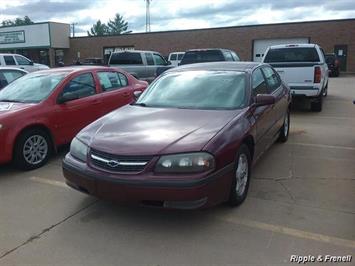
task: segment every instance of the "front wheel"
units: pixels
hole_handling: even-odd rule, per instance
[[[235,164],[234,173],[234,177],[232,183],[228,204],[232,206],[237,206],[241,204],[245,199],[247,195],[249,186],[251,170],[251,158],[249,148],[244,144],[242,144],[237,154]]]
[[[14,156],[14,163],[17,168],[25,170],[30,170],[38,168],[44,165],[48,160],[52,150],[50,138],[47,133],[39,129],[32,129],[26,131],[20,135],[15,145]]]
[[[323,96],[326,97],[327,97],[328,93],[328,83],[323,90]]]

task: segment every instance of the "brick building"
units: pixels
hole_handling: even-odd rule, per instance
[[[297,42],[308,42],[320,44],[326,53],[335,52],[338,54],[342,63],[341,67],[342,71],[355,72],[355,19],[344,19],[337,20],[285,23],[243,26],[189,30],[143,33],[135,33],[112,36],[78,37],[69,38],[69,47],[53,47],[49,51],[53,53],[53,56],[49,57],[49,63],[52,67],[57,64],[59,60],[64,60],[64,64],[71,64],[79,58],[81,59],[94,57],[101,58],[107,58],[112,51],[126,49],[153,50],[166,55],[173,51],[183,51],[194,48],[226,48],[234,50],[238,53],[242,60],[259,60],[264,52],[259,49],[264,49],[267,43],[277,43],[278,41]],[[6,49],[9,50],[12,46],[7,44]],[[1,41],[0,43],[0,51],[3,50]],[[26,51],[26,47],[21,47],[22,51]],[[15,48],[10,50],[14,52],[18,52]]]

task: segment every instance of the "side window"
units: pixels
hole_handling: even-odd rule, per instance
[[[171,54],[170,60],[177,60],[177,54],[173,53],[175,54]]]
[[[146,58],[148,66],[149,65],[154,65],[154,62],[153,57],[151,53],[145,53]]]
[[[4,74],[5,73],[0,72],[0,89],[8,85],[9,83],[6,78]]]
[[[82,98],[93,95],[96,93],[94,80],[92,74],[90,73],[86,73],[78,76],[74,78],[67,84],[62,93],[62,97],[68,94],[73,94],[78,98]]]
[[[17,60],[18,65],[30,65],[30,61],[27,59],[21,56],[15,56],[16,62]]]
[[[232,58],[232,54],[228,51],[223,51],[224,56],[227,62],[228,61],[235,61],[233,57]]]
[[[276,90],[276,89],[280,87],[281,83],[281,82],[278,76],[274,70],[269,67],[263,67],[262,69],[264,73],[266,80],[268,86],[270,90],[270,94],[271,93]]]
[[[255,96],[259,94],[268,94],[268,89],[266,83],[266,82],[260,68],[259,68],[255,70],[252,75],[252,95]]]
[[[178,53],[178,59],[177,57],[178,60],[182,60],[182,59],[184,55],[184,53],[180,53],[179,55]]]
[[[231,52],[233,57],[235,61],[240,61],[240,59],[238,55],[234,52],[233,51]]]
[[[120,73],[118,73],[118,74],[122,87],[128,86],[128,82],[127,78],[124,74]]]
[[[166,65],[166,63],[164,59],[158,54],[153,54],[153,55],[156,65]]]
[[[325,57],[326,59],[325,53],[323,49],[323,48],[320,47],[321,53],[322,51],[323,60],[322,60],[324,64],[325,60]]]
[[[15,61],[13,57],[14,56],[4,56],[4,60],[6,65],[16,65]]]
[[[11,70],[6,71],[6,69],[3,73],[4,76],[8,83],[9,83],[24,75],[25,74],[19,71]]]
[[[101,87],[103,91],[110,91],[115,90],[122,87],[121,81],[119,77],[117,72],[99,72],[97,73],[100,83]]]

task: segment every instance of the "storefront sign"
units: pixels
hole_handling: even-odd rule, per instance
[[[12,31],[10,32],[0,32],[0,44],[4,44],[19,43],[24,43],[25,41],[25,32],[23,31]]]

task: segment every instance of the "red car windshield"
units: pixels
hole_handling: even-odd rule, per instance
[[[16,80],[4,88],[0,92],[0,101],[11,102],[35,103],[40,102],[48,97],[58,84],[63,80],[67,73],[50,73],[52,74],[44,73],[31,73],[20,78]]]

